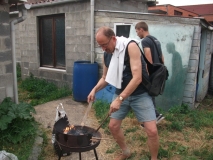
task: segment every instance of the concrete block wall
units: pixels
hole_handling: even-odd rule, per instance
[[[7,4],[4,4],[0,5],[0,104],[5,97],[12,97],[10,98],[14,99],[13,86],[13,75],[12,58],[11,45],[10,32],[9,13],[9,5]]]
[[[89,60],[90,56],[90,10],[89,3],[75,2],[76,3],[71,3],[39,8],[33,8],[28,11],[27,19],[19,25],[16,31],[16,35],[18,38],[15,45],[19,46],[17,49],[18,54],[20,51],[20,56],[21,57],[17,56],[17,62],[21,63],[22,73],[22,78],[26,78],[32,73],[36,77],[47,79],[49,81],[53,82],[59,86],[68,85],[71,89],[72,83],[72,79],[73,67],[74,61],[79,60]],[[61,14],[61,13],[65,14],[65,48],[66,66],[66,70],[59,69],[55,69],[40,67],[39,39],[38,30],[38,16],[43,16],[55,14]]]
[[[148,11],[148,7],[146,2],[142,1],[141,2],[132,0],[125,1],[115,0],[96,0],[95,3],[95,9],[98,10],[104,10],[123,11],[136,12],[147,13]]]
[[[17,26],[16,35],[16,56],[17,62],[21,63],[22,73],[22,78],[27,78],[31,72],[34,76],[46,79],[54,82],[59,86],[66,84],[72,89],[73,70],[73,66],[75,61],[80,60],[86,60],[90,61],[91,45],[91,38],[90,3],[89,1],[78,1],[69,3],[57,5],[33,8],[33,7],[28,11],[28,15],[26,20]],[[59,14],[64,12],[65,16],[65,46],[66,68],[65,70],[53,69],[48,68],[40,67],[40,58],[38,36],[38,16],[42,16],[54,14]],[[132,0],[123,2],[111,0],[99,0],[95,2],[95,10],[123,10],[146,12],[148,8],[144,3],[132,1]]]
[[[164,25],[171,24],[176,24],[189,25],[194,26],[195,30],[194,29],[194,34],[190,56],[188,69],[187,78],[185,85],[184,96],[182,100],[182,103],[188,104],[189,106],[193,108],[194,106],[195,100],[195,96],[197,79],[198,65],[199,61],[200,45],[200,37],[201,33],[200,20],[196,19],[187,18],[175,17],[169,17],[153,15],[139,14],[124,13],[108,12],[102,12],[100,11],[95,13],[95,30],[96,30],[100,27],[105,25],[111,27],[113,30],[114,26],[114,23],[136,23],[142,20],[148,22],[146,23],[166,24]],[[95,46],[96,61],[100,63],[102,58],[103,54],[102,50],[96,45]]]

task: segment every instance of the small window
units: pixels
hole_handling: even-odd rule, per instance
[[[115,23],[114,26],[114,31],[117,37],[118,36],[122,36],[128,38],[129,38],[130,31],[131,25],[132,24],[119,23]]]
[[[189,14],[188,16],[190,17],[194,17],[194,16]]]
[[[56,68],[61,69],[65,69],[65,18],[64,14],[59,14],[61,15],[55,15],[45,16],[39,17],[39,30],[40,58],[40,66],[43,67]]]
[[[182,15],[182,12],[180,12],[176,10],[174,10],[174,15]]]

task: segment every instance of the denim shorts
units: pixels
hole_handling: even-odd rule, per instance
[[[152,97],[146,92],[138,95],[130,96],[123,101],[121,105],[119,110],[111,114],[111,118],[113,118],[119,120],[123,120],[126,116],[130,110],[131,108],[134,113],[136,117],[139,122],[145,122],[149,121],[156,120],[156,117],[154,105],[152,99]],[[115,94],[113,97],[113,101],[116,97],[117,98],[118,95]]]

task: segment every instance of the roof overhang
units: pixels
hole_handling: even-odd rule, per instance
[[[156,10],[148,10],[148,13],[161,14],[167,14],[167,12],[159,9],[154,9]]]
[[[15,4],[27,2],[27,0],[8,0],[8,3],[11,4]]]

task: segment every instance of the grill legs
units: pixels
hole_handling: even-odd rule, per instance
[[[61,150],[59,155],[59,159],[57,160],[60,160],[62,156],[63,152],[63,150]]]
[[[79,152],[79,160],[81,160],[81,152]]]
[[[94,150],[94,155],[95,153],[96,160],[98,160],[98,158],[97,154],[96,149],[92,149]],[[59,159],[57,160],[60,160],[62,156],[63,152],[62,151],[64,150],[61,150],[59,155]],[[79,160],[81,160],[81,152],[79,152]]]
[[[98,160],[98,158],[97,154],[96,149],[94,149],[94,153],[96,158],[96,160]]]

